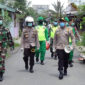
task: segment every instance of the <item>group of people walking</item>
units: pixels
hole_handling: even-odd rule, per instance
[[[72,61],[73,55],[73,48],[70,53],[65,52],[65,47],[68,45],[75,47],[75,35],[77,35],[75,24],[73,21],[68,21],[69,19],[65,18],[67,19],[60,19],[59,21],[55,21],[51,24],[49,29],[43,24],[44,22],[44,18],[42,17],[38,17],[37,23],[38,22],[36,26],[32,25],[34,24],[34,21],[32,17],[28,16],[25,20],[26,26],[23,31],[22,40],[22,48],[24,48],[24,57],[23,57],[25,64],[25,69],[28,70],[28,59],[30,56],[30,66],[29,70],[32,74],[34,72],[33,68],[34,64],[34,55],[36,58],[36,62],[39,62],[39,58],[40,60],[40,64],[43,65],[44,65],[45,56],[46,50],[46,43],[49,43],[49,38],[50,40],[50,47],[51,57],[57,59],[57,58],[59,59],[58,64],[59,75],[59,79],[63,79],[63,75],[67,75],[67,71],[68,65],[68,63],[70,67],[73,67]],[[40,55],[40,59],[39,57]]]
[[[49,28],[51,29],[49,29],[43,24],[44,22],[44,18],[42,17],[38,17],[37,21],[37,25],[35,27],[34,25],[34,21],[33,17],[29,16],[28,15],[25,19],[25,25],[23,29],[21,40],[21,50],[25,51],[23,53],[24,57],[23,55],[23,60],[25,64],[25,69],[28,70],[29,68],[29,72],[32,73],[34,72],[34,68],[33,70],[34,64],[34,57],[36,57],[36,62],[38,62],[40,61],[41,66],[42,65],[44,65],[45,56],[46,52],[46,43],[50,43],[50,50],[52,59],[54,56],[54,59],[58,59],[59,60],[58,62],[59,78],[59,79],[63,79],[64,75],[66,76],[67,74],[68,65],[70,65],[71,68],[73,66],[72,62],[73,54],[73,48],[70,53],[65,52],[65,47],[68,45],[75,47],[75,37],[77,33],[76,30],[77,30],[75,26],[75,23],[72,21],[68,21],[67,17],[66,19],[61,19],[58,21],[53,21],[53,24],[52,22]],[[6,52],[7,52],[6,50],[8,46],[8,45],[12,48],[10,49],[14,49],[14,45],[13,40],[9,31],[9,30],[4,28],[3,25],[3,21],[1,17],[0,20],[0,81],[4,80],[3,79],[3,74],[5,70],[5,60]]]

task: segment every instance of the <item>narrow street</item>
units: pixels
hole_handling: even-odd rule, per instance
[[[43,65],[42,67],[38,62],[38,65],[35,61],[34,71],[36,71],[32,74],[28,72],[30,71],[26,71],[24,68],[24,63],[22,59],[23,55],[23,53],[19,50],[18,52],[14,54],[9,58],[6,61],[6,72],[4,76],[4,81],[2,82],[0,82],[0,85],[85,85],[85,64],[83,64],[78,61],[76,57],[74,59],[74,67],[72,68],[69,67],[68,72],[68,76],[63,79],[64,80],[59,80],[58,77],[58,72],[57,68],[58,64],[57,65],[57,60],[51,59],[50,56],[49,50],[46,54],[46,58],[44,67]],[[78,56],[78,52],[75,52],[75,56]]]

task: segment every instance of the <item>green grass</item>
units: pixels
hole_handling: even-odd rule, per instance
[[[83,46],[82,42],[79,41],[75,44],[78,46]]]
[[[19,43],[15,43],[14,46],[15,48],[20,46],[20,44]]]
[[[85,54],[85,51],[81,51],[83,52],[79,52]]]
[[[76,45],[77,43],[77,46],[85,46],[85,31],[80,34],[82,39],[81,43],[80,41],[77,41]]]
[[[6,55],[6,59],[7,58],[11,55],[7,53]]]

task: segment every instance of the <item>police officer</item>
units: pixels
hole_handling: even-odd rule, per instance
[[[43,17],[39,17],[38,20],[38,26],[36,26],[36,30],[38,31],[38,36],[40,45],[40,49],[36,51],[36,62],[40,61],[39,60],[39,53],[40,55],[41,65],[44,65],[45,56],[46,50],[46,39],[48,42],[48,31],[46,27],[44,26],[43,25],[44,20]]]
[[[13,48],[14,50],[14,44],[12,38],[12,37],[9,30],[3,27],[3,19],[1,15],[0,18],[0,81],[3,81],[3,75],[5,71],[5,60],[7,51],[7,47],[10,46],[12,50]]]
[[[50,49],[52,59],[55,54],[55,60],[57,57],[57,53],[56,55],[53,51],[53,43],[54,35],[56,31],[58,28],[58,23],[59,22],[55,21],[54,20],[53,25],[50,29]]]
[[[74,44],[74,40],[75,40],[72,34],[67,31],[69,30],[65,29],[65,23],[62,19],[60,22],[60,26],[59,31],[58,29],[55,33],[54,39],[54,43],[53,46],[55,47],[54,51],[56,48],[59,61],[58,64],[59,75],[59,79],[63,79],[63,75],[67,75],[68,62],[69,58],[69,54],[64,51],[65,46],[69,45],[69,39],[68,38],[70,34],[72,36],[73,46]]]
[[[24,55],[23,59],[25,63],[25,69],[28,70],[28,60],[30,57],[30,68],[29,70],[32,74],[34,72],[33,68],[34,64],[34,58],[35,52],[35,48],[39,49],[39,43],[37,31],[35,30],[33,25],[34,21],[34,19],[32,17],[28,16],[27,16],[25,20],[25,28],[23,29],[22,38],[22,50],[24,47]]]
[[[75,38],[76,40],[76,38],[79,39],[79,37],[77,29],[76,30],[75,23],[74,22],[70,22],[69,30],[70,30]],[[73,57],[74,51],[73,49],[70,53],[69,58],[69,66],[72,67],[73,67]],[[70,36],[69,37],[69,44],[72,45],[72,40]]]

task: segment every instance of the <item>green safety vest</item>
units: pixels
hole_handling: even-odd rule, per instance
[[[72,29],[74,36],[75,34],[75,28]]]
[[[73,28],[71,29],[74,35],[75,35],[75,28]],[[69,35],[69,43],[73,42],[72,41],[71,37]]]
[[[37,26],[36,29],[38,31],[38,35],[39,41],[45,41],[46,40],[45,33],[45,29],[47,29],[43,26]]]
[[[58,28],[59,27],[52,27],[51,30],[51,38],[54,38],[55,33]]]
[[[72,41],[71,37],[69,37],[69,43],[73,42]]]
[[[82,24],[80,22],[80,29],[82,29]]]

